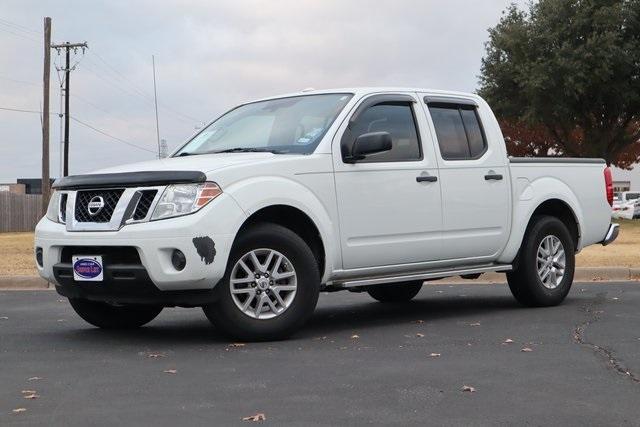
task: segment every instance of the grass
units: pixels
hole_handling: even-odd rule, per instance
[[[33,244],[34,240],[33,232],[25,233],[0,233],[0,275],[36,275],[37,271],[35,265]]]
[[[614,221],[620,224],[620,233],[615,242],[605,247],[598,245],[591,246],[586,248],[577,255],[576,259],[578,267],[596,267],[609,266],[640,267],[640,220],[631,220],[617,219]]]
[[[583,250],[577,257],[577,266],[582,267],[622,266],[627,267],[640,267],[640,220],[617,220],[621,226],[620,235],[614,243],[608,246],[593,245]],[[36,275],[37,271],[34,264],[33,247],[33,233],[0,233],[0,275]]]

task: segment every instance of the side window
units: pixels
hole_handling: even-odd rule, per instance
[[[363,112],[351,126],[350,131],[350,141],[353,142],[360,135],[372,132],[388,132],[392,139],[392,149],[385,152],[370,155],[358,162],[364,163],[375,162],[415,161],[422,159],[421,147],[414,115],[411,105],[405,102],[398,103],[393,102],[378,104],[370,107]]]
[[[442,158],[446,160],[465,160],[478,158],[486,151],[487,147],[486,139],[476,110],[474,107],[466,105],[446,104],[430,104],[429,109],[434,125]]]

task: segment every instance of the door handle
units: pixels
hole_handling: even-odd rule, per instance
[[[485,180],[501,180],[503,179],[503,175],[499,174],[488,174],[484,176]]]
[[[416,177],[416,181],[419,182],[435,182],[439,179],[435,176],[426,175],[423,175]]]

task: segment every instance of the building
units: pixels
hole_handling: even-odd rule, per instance
[[[25,187],[25,194],[42,194],[42,178],[20,178],[16,180],[18,184],[23,184]],[[52,185],[55,180],[54,178],[50,178],[50,182]]]
[[[0,192],[7,192],[15,194],[25,194],[26,192],[26,187],[24,184],[10,183],[0,183]]]

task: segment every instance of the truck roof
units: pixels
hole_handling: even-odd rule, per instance
[[[455,96],[458,96],[467,98],[480,99],[478,95],[472,93],[444,90],[440,90],[424,88],[406,87],[346,87],[344,88],[322,89],[305,89],[298,92],[289,93],[266,97],[249,101],[247,102],[255,102],[286,97],[290,97],[297,96],[315,94],[340,93],[352,93],[357,96],[361,96],[375,93],[420,92],[424,92],[432,94]]]

